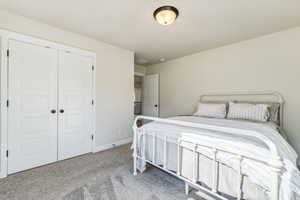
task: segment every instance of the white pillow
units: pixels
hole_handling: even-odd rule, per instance
[[[228,119],[238,119],[249,120],[265,122],[269,120],[270,116],[269,109],[270,105],[264,104],[258,104],[240,103],[236,103],[230,102],[229,104],[229,108],[227,116]]]
[[[227,104],[225,103],[203,103],[199,102],[198,105],[197,110],[194,114],[194,116],[208,117],[219,118],[225,118],[226,116],[226,112]]]

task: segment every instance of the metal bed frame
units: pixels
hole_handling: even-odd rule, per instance
[[[268,138],[259,134],[255,131],[243,130],[239,129],[188,122],[169,119],[143,116],[137,116],[134,122],[133,129],[134,134],[133,151],[133,174],[137,176],[137,161],[140,160],[167,172],[177,177],[185,182],[185,191],[188,195],[190,186],[194,188],[202,190],[221,199],[228,200],[218,192],[218,186],[219,172],[218,168],[219,162],[216,158],[217,152],[225,152],[235,156],[239,161],[239,168],[237,177],[238,185],[236,192],[236,196],[238,200],[243,199],[243,193],[242,189],[243,179],[243,175],[241,169],[243,159],[252,160],[262,163],[269,169],[271,182],[270,189],[270,200],[279,200],[279,194],[280,178],[283,167],[283,162],[279,155],[277,148]],[[147,134],[153,136],[152,144],[152,148],[156,150],[156,141],[158,137],[163,140],[164,149],[163,158],[163,165],[156,164],[156,151],[153,151],[152,160],[147,160],[144,152],[143,155],[139,155],[138,150],[138,130],[141,128],[136,125],[139,120],[147,120],[174,125],[203,129],[205,130],[220,131],[230,133],[237,133],[243,131],[244,134],[254,137],[263,142],[269,149],[270,155],[255,154],[219,141],[212,137],[197,135],[195,135],[193,141],[181,136],[176,142],[176,139],[165,136],[160,136],[158,132],[154,133],[142,133],[143,137],[142,145],[145,147],[146,139],[145,135]],[[238,93],[225,93],[205,94],[200,97],[200,101],[204,101],[205,99],[222,100],[245,100],[253,102],[266,102],[278,103],[280,104],[279,121],[281,128],[283,125],[283,111],[284,99],[278,92],[240,92]],[[210,189],[204,187],[197,183],[199,162],[198,161],[201,152],[197,152],[196,150],[198,146],[209,148],[213,156],[212,181],[212,188]],[[193,174],[193,178],[188,178],[182,175],[182,151],[187,147],[184,147],[183,143],[187,143],[192,144],[193,148],[192,150],[194,157],[194,163],[191,167]],[[177,174],[167,169],[168,160],[167,156],[167,146],[170,141],[176,144],[178,149],[177,160]]]

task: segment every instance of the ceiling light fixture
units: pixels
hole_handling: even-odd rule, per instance
[[[165,26],[168,25],[172,24],[176,19],[178,17],[179,13],[178,9],[172,6],[163,6],[158,8],[154,11],[153,15],[156,21],[160,24]]]
[[[164,62],[166,59],[164,58],[160,58],[160,62]]]

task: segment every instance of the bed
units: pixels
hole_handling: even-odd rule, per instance
[[[222,119],[194,116],[179,116],[168,118],[157,118],[142,116],[136,118],[133,126],[134,136],[133,147],[134,175],[138,172],[144,172],[148,165],[153,165],[185,181],[185,190],[188,195],[190,187],[197,189],[205,194],[209,194],[219,198],[229,200],[233,199],[274,200],[283,200],[300,199],[300,176],[296,164],[297,155],[288,142],[283,129],[283,109],[284,101],[281,95],[275,92],[258,92],[254,93],[216,94],[201,95],[200,102],[225,102],[233,101],[237,102],[278,104],[278,110],[275,121],[260,122],[245,120]],[[139,120],[149,121],[142,126],[136,126]]]

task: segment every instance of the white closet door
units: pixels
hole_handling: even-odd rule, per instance
[[[57,58],[58,54],[57,50],[34,45],[17,41],[10,40],[9,43],[10,54],[9,61],[9,98],[8,121],[8,148],[9,152],[8,161],[8,174],[43,165],[57,160],[57,113],[53,113],[57,108]]]
[[[142,114],[147,116],[158,117],[159,115],[159,76],[158,74],[154,74],[152,75],[148,75],[144,77],[143,82],[143,95],[144,93],[143,102],[143,109]]]
[[[58,159],[60,160],[91,152],[92,148],[92,140],[91,135],[93,134],[92,129],[92,85],[93,81],[92,76],[92,58],[73,54],[65,52],[61,52],[59,55],[59,119],[58,121],[59,125],[58,132],[59,138]]]

